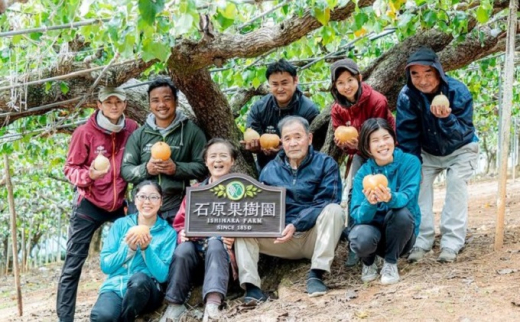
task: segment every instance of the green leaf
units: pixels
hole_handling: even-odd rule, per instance
[[[175,32],[178,36],[187,32],[191,29],[194,20],[192,15],[188,14],[182,14],[175,23]]]
[[[232,20],[234,20],[237,14],[237,9],[235,4],[231,2],[227,4],[224,10],[219,10],[225,18]]]
[[[476,11],[476,17],[479,23],[483,24],[484,23],[488,21],[490,17],[489,15],[489,11],[484,8],[482,7],[484,6],[479,6]]]
[[[52,82],[45,82],[45,92],[49,92],[51,90],[52,86]]]
[[[153,25],[153,24],[158,13],[162,11],[164,7],[164,0],[138,0],[138,7],[141,18],[149,25]]]
[[[327,25],[330,19],[330,8],[321,9],[319,8],[315,8],[314,11],[314,15],[317,20],[323,25]]]
[[[252,84],[254,88],[258,88],[260,86],[261,82],[259,78],[255,78],[252,80]]]
[[[142,57],[145,62],[149,61],[156,58],[162,61],[166,61],[171,53],[171,50],[168,44],[152,41],[150,39],[146,39],[143,41],[142,52]]]
[[[66,95],[69,91],[69,87],[67,83],[65,82],[60,82],[60,89],[62,93],[62,94]]]

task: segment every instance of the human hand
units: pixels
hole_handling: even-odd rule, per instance
[[[104,176],[109,172],[110,168],[110,163],[105,171],[97,170],[94,167],[94,161],[93,161],[90,166],[89,169],[89,174],[88,172],[89,177],[93,180],[96,180]]]
[[[183,230],[182,230],[179,232],[181,244],[182,242],[186,242],[190,240],[190,238],[188,237],[186,237],[184,228]]]
[[[156,164],[159,161],[156,159],[151,158],[146,165],[147,172],[151,175],[155,176],[159,174],[159,172],[158,168]]]
[[[155,165],[159,173],[170,175],[174,175],[176,171],[176,165],[171,158],[164,161],[160,160],[155,162]]]
[[[261,151],[260,142],[259,144],[259,139],[252,139],[252,140],[248,142],[242,141],[239,142],[243,145],[244,145],[244,148],[249,151],[255,153],[257,153]]]
[[[125,238],[125,241],[131,250],[136,251],[137,249],[137,247],[140,242],[140,236],[135,233],[131,231],[130,231],[126,234]]]
[[[139,245],[141,249],[141,250],[145,250],[149,245],[152,239],[152,235],[151,237],[150,233],[145,234],[147,235],[142,236],[140,241]]]
[[[334,141],[337,147],[338,146],[340,149],[345,150],[349,149],[352,150],[358,150],[358,139],[356,138],[354,138],[349,141],[345,142],[341,142],[334,138]]]
[[[292,224],[290,224],[286,226],[282,233],[282,237],[276,239],[274,242],[276,244],[284,243],[292,239],[293,236],[296,231],[296,229],[294,225]]]
[[[362,191],[370,204],[376,204],[380,202],[389,202],[391,199],[391,189],[380,184],[379,185],[379,186],[374,189],[369,188]]]
[[[431,113],[435,116],[439,118],[444,118],[448,117],[451,113],[451,108],[441,105],[436,105],[438,106],[432,105],[431,104],[430,109]]]
[[[281,150],[282,146],[280,144],[277,148],[263,149],[262,150],[263,154],[267,156],[275,155]]]
[[[227,248],[228,250],[232,249],[235,239],[236,238],[228,238],[224,237],[223,236],[222,241]]]

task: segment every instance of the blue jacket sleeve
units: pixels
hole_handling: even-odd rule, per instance
[[[127,261],[127,257],[129,249],[128,245],[124,242],[124,238],[126,231],[124,233],[124,226],[123,221],[116,221],[112,226],[107,237],[104,242],[102,250],[100,256],[100,261],[101,269],[105,274],[109,275],[113,273],[119,269]]]
[[[264,133],[261,125],[261,121],[260,108],[263,105],[264,97],[253,104],[248,115],[247,114],[246,124],[246,128],[251,128],[258,132],[260,134]]]
[[[364,177],[369,174],[369,168],[367,164],[364,164],[359,170],[356,175],[354,179],[353,184],[352,195],[350,205],[350,215],[354,220],[355,224],[371,223],[377,211],[377,205],[370,204],[363,193],[363,187],[362,182]]]
[[[409,96],[406,92],[406,85],[398,96],[396,121],[397,125],[396,130],[397,139],[399,147],[405,152],[411,153],[420,159],[421,157],[420,135],[421,131],[420,126],[421,122],[418,115],[417,108],[412,106],[414,104]]]
[[[177,243],[177,234],[174,229],[168,226],[168,233],[166,234],[164,239],[161,243],[150,246],[141,252],[147,267],[151,274],[159,283],[163,283],[167,280],[169,268],[173,257],[173,252]]]
[[[421,174],[421,164],[417,157],[412,155],[408,155],[402,164],[404,169],[399,171],[399,191],[392,191],[391,194],[392,195],[391,199],[387,204],[389,208],[395,209],[407,206],[412,199],[417,197],[420,188]]]
[[[312,206],[306,208],[301,211],[296,219],[292,223],[295,227],[297,231],[306,231],[312,228],[315,224],[318,217],[325,207],[331,203],[335,203],[339,204],[341,201],[342,188],[341,183],[341,179],[338,165],[332,158],[328,157],[325,160],[323,167],[324,172],[322,173],[321,182],[318,189]]]

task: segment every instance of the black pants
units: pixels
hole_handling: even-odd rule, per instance
[[[150,277],[143,273],[135,273],[128,281],[126,293],[122,299],[116,292],[108,292],[100,294],[91,312],[90,319],[93,322],[134,322],[137,316],[142,313],[153,311],[161,305],[164,296],[160,291],[155,281]]]
[[[376,223],[372,224],[358,224],[353,227],[349,235],[350,247],[362,260],[365,265],[373,265],[376,255],[383,257],[385,261],[392,264],[396,264],[399,257],[407,253],[413,246],[415,242],[414,227],[414,218],[410,211],[406,208],[390,210],[386,215],[382,226]]]
[[[165,298],[168,302],[176,304],[184,304],[188,299],[192,286],[203,282],[203,302],[209,292],[218,292],[224,297],[226,296],[229,278],[229,257],[226,248],[221,240],[215,239],[209,239],[204,259],[202,258],[195,242],[188,241],[182,243],[176,248],[169,274],[169,279]]]
[[[60,321],[68,321],[72,322],[74,319],[77,291],[82,268],[87,257],[92,237],[95,231],[106,221],[113,221],[118,218],[124,216],[124,209],[123,207],[113,212],[108,212],[97,207],[84,198],[74,207],[70,220],[67,245],[66,257],[58,284],[56,311]]]

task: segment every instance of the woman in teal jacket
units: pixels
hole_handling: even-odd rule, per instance
[[[164,295],[160,288],[160,284],[166,281],[177,239],[177,234],[167,222],[157,215],[162,203],[162,191],[159,185],[151,181],[144,181],[137,186],[135,199],[138,213],[117,220],[111,228],[108,236],[104,242],[103,249],[101,253],[101,269],[108,277],[101,287],[98,299],[91,312],[91,322],[132,322],[140,313],[154,310],[161,305]],[[144,234],[139,234],[129,230],[139,225],[146,229]]]
[[[349,234],[350,248],[363,260],[362,279],[365,283],[374,280],[378,277],[378,270],[375,260],[376,254],[384,258],[384,263],[381,273],[381,283],[386,284],[398,283],[399,279],[397,264],[398,258],[406,253],[413,247],[420,223],[420,210],[418,204],[419,187],[421,179],[421,165],[419,160],[416,156],[406,153],[395,147],[396,137],[394,130],[385,119],[378,118],[366,120],[362,127],[359,138],[359,147],[361,154],[369,160],[363,165],[355,176],[352,195],[352,200],[350,213],[354,220],[354,226]],[[367,175],[384,174],[388,181],[388,187],[380,184],[374,189],[364,188],[363,181]]]

